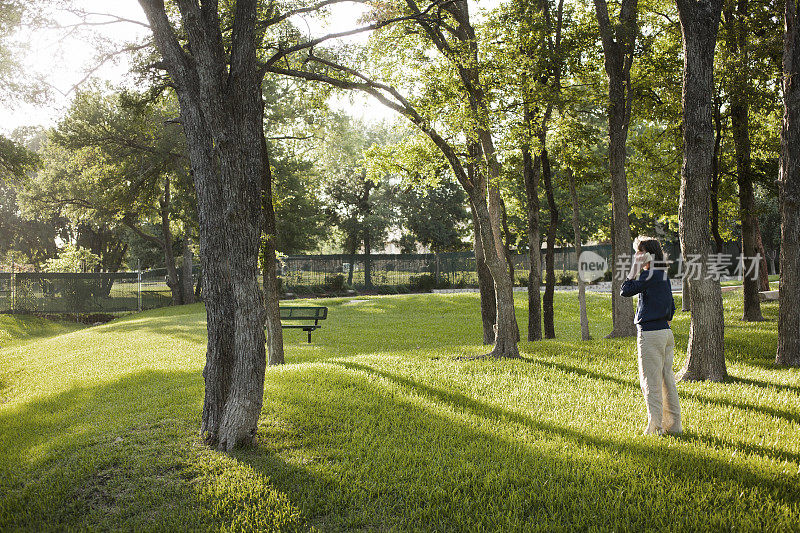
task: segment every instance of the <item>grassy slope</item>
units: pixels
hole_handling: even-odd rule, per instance
[[[0,314],[0,347],[5,347],[22,342],[60,334],[81,329],[85,326],[79,323],[66,321],[54,321],[27,315],[16,315]]]
[[[0,314],[0,350],[13,346],[17,346],[40,339],[78,330],[86,327],[79,323],[66,321],[55,321],[28,315],[16,315]],[[10,396],[10,388],[11,374],[15,372],[14,368],[7,368],[4,364],[6,358],[0,357],[0,405],[8,401]]]
[[[644,438],[637,435],[645,424],[644,404],[638,386],[634,339],[603,340],[610,321],[608,297],[589,295],[593,342],[580,343],[574,294],[556,294],[558,339],[521,345],[523,360],[459,362],[452,357],[481,353],[477,298],[474,294],[383,297],[348,305],[346,299],[328,300],[329,319],[308,346],[302,332],[286,331],[287,365],[268,369],[258,449],[225,455],[203,449],[196,438],[203,393],[204,315],[201,305],[143,313],[87,330],[70,332],[0,350],[0,367],[10,400],[0,407],[0,529],[122,528],[127,529],[394,529],[487,530],[589,528],[612,529],[800,529],[800,372],[774,368],[776,303],[762,305],[768,323],[740,323],[741,304],[735,293],[726,295],[726,345],[731,383],[679,385],[687,435],[681,438]],[[688,317],[682,313],[674,321],[680,366],[687,341]],[[518,300],[518,315],[524,325],[524,294]]]

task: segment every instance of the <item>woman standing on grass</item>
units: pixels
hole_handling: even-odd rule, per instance
[[[627,298],[639,293],[638,307],[634,322],[637,326],[638,365],[641,386],[647,406],[648,422],[644,434],[682,434],[679,402],[673,369],[674,338],[670,326],[675,307],[667,272],[667,266],[660,243],[654,238],[639,236],[632,245],[636,253],[629,273],[621,288],[621,295]]]

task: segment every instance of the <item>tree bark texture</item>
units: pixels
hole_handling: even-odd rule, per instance
[[[265,298],[267,358],[269,365],[284,364],[284,347],[279,307],[280,289],[277,276],[277,265],[276,248],[277,228],[274,210],[272,184],[273,180],[266,137],[262,133],[262,143],[264,159],[264,169],[261,196],[263,218],[264,248],[262,269],[263,273],[263,287]]]
[[[681,290],[682,296],[682,305],[681,310],[687,312],[691,310],[691,293],[689,289],[689,281],[688,277],[684,274],[682,281],[682,286]]]
[[[757,254],[756,221],[756,211],[752,177],[751,156],[751,150],[749,134],[749,104],[732,95],[730,108],[736,160],[740,207],[743,265],[743,286],[744,300],[743,321],[763,321],[759,297],[760,279],[754,276],[755,269],[760,267],[760,260],[756,259]]]
[[[759,286],[761,291],[766,291],[770,290],[769,281],[769,271],[767,263],[767,257],[760,232],[760,228],[758,220],[758,216],[754,216],[754,222],[755,228],[754,233],[756,241],[756,251],[760,258],[759,273]]]
[[[190,304],[195,303],[193,277],[193,255],[191,249],[191,236],[189,228],[187,226],[184,231],[182,259],[182,296],[184,304]]]
[[[748,39],[748,0],[737,0],[729,3],[725,10],[725,19],[728,27],[726,43],[729,53],[734,59],[729,68],[729,87],[731,124],[734,144],[739,198],[742,241],[743,268],[743,286],[744,300],[743,321],[763,321],[759,298],[760,280],[751,274],[747,274],[748,270],[761,266],[752,264],[757,253],[757,239],[755,233],[757,228],[751,157],[749,101],[749,66]]]
[[[497,311],[493,278],[487,266],[476,213],[476,208],[470,201],[471,207],[470,212],[472,217],[474,230],[474,250],[478,279],[483,335],[483,344],[490,345],[494,343],[495,335],[495,324]],[[476,179],[479,146],[470,146],[471,159],[467,167],[468,179],[474,183]]]
[[[496,306],[494,286],[490,271],[486,265],[482,242],[478,231],[476,230],[474,238],[474,249],[480,297],[480,303],[483,332],[483,344],[489,345],[494,343],[494,334],[496,315],[497,311]],[[473,224],[477,228],[476,218],[473,214]]]
[[[576,189],[574,175],[571,168],[567,168],[566,171],[569,182],[569,186],[572,205],[572,222],[575,246],[576,262],[580,265],[580,256],[582,252],[579,206],[579,201]],[[583,341],[591,340],[586,303],[585,283],[579,272],[577,278],[578,286],[579,308],[580,315],[581,337]]]
[[[719,187],[721,175],[720,162],[720,158],[722,146],[722,128],[721,107],[722,105],[721,98],[715,96],[714,113],[714,119],[715,137],[712,164],[711,203],[711,230],[716,249],[716,253],[722,253],[724,242],[720,234],[719,227]]]
[[[496,308],[495,327],[494,331],[495,339],[493,350],[487,355],[495,357],[507,357],[512,358],[519,357],[518,345],[519,339],[519,331],[514,306],[513,285],[509,276],[505,256],[497,251],[494,235],[497,230],[492,224],[486,197],[486,188],[477,186],[470,190],[470,200],[474,207],[483,246],[485,262],[494,282]]]
[[[554,319],[554,293],[555,287],[554,254],[556,234],[559,219],[557,206],[555,202],[550,162],[547,150],[543,148],[541,156],[542,173],[548,205],[549,215],[549,223],[547,235],[546,266],[546,282],[544,295],[542,300],[543,308],[544,334],[545,338],[555,338]]]
[[[482,224],[488,224],[488,228],[482,228],[482,235],[492,239],[490,242],[493,249],[491,263],[487,254],[489,245],[484,239],[484,252],[487,259],[487,264],[495,283],[497,314],[496,323],[494,356],[518,357],[517,344],[520,338],[513,298],[513,281],[511,277],[505,247],[502,240],[502,220],[499,189],[500,169],[490,132],[486,129],[478,129],[481,140],[481,148],[488,163],[489,179],[484,182],[487,187],[487,197],[488,201],[484,200],[487,210],[488,219],[481,219],[481,213],[483,206],[479,206],[478,217]],[[499,332],[502,327],[508,331]],[[488,117],[488,111],[482,110]],[[498,268],[492,268],[495,263]],[[490,232],[483,231],[490,228]]]
[[[608,111],[609,145],[609,164],[612,198],[614,254],[612,260],[612,331],[607,337],[636,336],[632,299],[622,297],[620,293],[622,281],[627,273],[624,260],[631,257],[631,242],[628,191],[625,167],[626,147],[631,110],[630,70],[634,56],[638,11],[637,0],[623,0],[620,11],[619,24],[612,24],[609,19],[606,0],[595,0],[595,9],[600,29],[604,54],[605,69],[608,77],[609,104]]]
[[[713,60],[723,0],[677,0],[683,37],[684,57],[683,98],[684,143],[679,208],[679,227],[683,258],[688,259],[696,258],[700,265],[698,275],[692,278],[689,287],[691,303],[691,319],[686,363],[682,375],[682,380],[705,380],[722,381],[727,375],[724,353],[724,322],[720,282],[711,278],[708,273],[711,238],[709,224],[709,202],[714,142],[713,115]]]
[[[173,248],[173,237],[170,225],[170,218],[169,214],[171,199],[169,178],[164,180],[164,193],[162,197],[159,201],[160,205],[162,240],[162,248],[164,253],[167,276],[167,282],[172,294],[173,305],[181,305],[183,302],[183,288],[180,283]]]
[[[779,187],[781,222],[781,242],[779,264],[780,273],[779,294],[778,342],[775,364],[785,366],[800,366],[800,307],[797,302],[797,296],[800,292],[800,25],[797,0],[785,0],[785,36],[783,62],[784,112],[781,140],[781,153]]]
[[[504,248],[504,252],[509,270],[509,276],[511,279],[513,285],[515,282],[515,267],[513,261],[512,250],[511,252],[513,235],[508,223],[508,216],[505,203],[500,197],[500,202],[502,217],[502,225]]]
[[[535,158],[531,157],[530,145],[526,144],[522,146],[523,166],[523,177],[527,201],[527,225],[529,244],[529,256],[530,270],[528,278],[528,341],[542,340],[542,311],[540,290],[541,280],[541,250],[539,220],[539,212],[540,208],[538,194],[539,170],[540,160],[538,154]],[[525,108],[525,121],[530,122],[530,112]]]
[[[163,0],[139,0],[146,14],[165,68],[177,95],[198,204],[200,256],[204,279],[203,293],[207,313],[208,345],[204,372],[205,390],[201,432],[208,444],[222,450],[253,443],[263,400],[265,364],[264,307],[262,293],[258,283],[258,251],[262,225],[261,182],[264,172],[264,157],[261,140],[263,134],[261,89],[262,77],[255,44],[260,40],[256,24],[257,0],[239,0],[234,7],[230,44],[226,45],[223,40],[217,2],[209,1],[201,4],[188,0],[177,0],[182,29],[189,44],[181,45],[166,12]]]

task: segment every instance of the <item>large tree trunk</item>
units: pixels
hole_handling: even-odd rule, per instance
[[[172,293],[173,305],[181,305],[183,302],[183,288],[180,283],[173,248],[173,237],[170,226],[169,212],[171,200],[169,177],[164,182],[164,192],[163,196],[159,201],[160,205],[162,240],[162,247],[165,258],[165,264],[167,275],[167,284]]]
[[[627,138],[631,112],[630,71],[634,53],[638,15],[637,0],[623,0],[619,16],[619,25],[611,25],[605,0],[595,0],[595,9],[600,27],[609,91],[608,125],[609,129],[609,164],[612,198],[613,241],[614,245],[612,287],[612,331],[607,337],[636,336],[632,299],[620,296],[621,284],[627,273],[626,262],[631,256],[631,242],[628,193],[625,167]]]
[[[264,171],[262,180],[261,205],[263,216],[264,247],[263,260],[263,287],[265,298],[267,357],[269,365],[284,364],[284,346],[279,308],[280,290],[277,275],[277,266],[276,247],[277,229],[273,203],[272,181],[273,181],[266,136],[262,134],[262,143],[264,159]]]
[[[620,108],[625,105],[622,95],[622,83],[610,82],[609,92],[612,103],[609,109],[609,164],[611,177],[614,242],[615,248],[613,260],[612,297],[615,301],[612,314],[612,330],[607,337],[621,337],[632,336],[636,334],[633,305],[630,298],[623,298],[620,293],[622,280],[625,276],[624,261],[631,256],[631,235],[630,231],[628,193],[625,169],[627,129],[627,124]]]
[[[684,136],[683,162],[679,210],[679,226],[683,257],[690,260],[696,257],[700,264],[698,276],[690,281],[691,319],[686,364],[682,376],[682,380],[705,380],[722,381],[727,375],[724,354],[724,322],[720,283],[708,275],[708,256],[710,252],[709,201],[714,141],[712,121],[713,109],[713,64],[717,33],[723,0],[678,0],[678,4],[684,47],[683,106]]]
[[[728,29],[726,42],[729,53],[734,58],[733,63],[729,65],[728,90],[730,97],[730,112],[734,146],[739,194],[743,260],[741,264],[743,279],[744,304],[743,321],[763,321],[758,293],[759,287],[759,278],[748,272],[761,264],[753,265],[757,252],[755,200],[752,180],[751,147],[749,132],[749,87],[748,20],[748,0],[730,2],[725,12]]]
[[[800,366],[800,307],[795,300],[800,292],[800,21],[796,0],[785,0],[785,25],[786,29],[783,62],[784,84],[784,114],[781,138],[781,154],[779,186],[780,190],[781,232],[778,335],[776,365]]]
[[[689,281],[688,277],[685,272],[682,279],[681,296],[682,294],[682,304],[681,311],[691,311],[691,293],[689,289]]]
[[[502,218],[502,225],[504,248],[504,252],[509,270],[509,275],[513,285],[515,282],[515,268],[511,249],[512,245],[512,234],[508,222],[508,218],[505,203],[501,197],[500,203]]]
[[[569,182],[569,186],[572,205],[572,221],[575,246],[576,262],[580,265],[580,256],[582,252],[579,207],[579,202],[575,184],[574,174],[571,168],[566,169]],[[579,272],[577,276],[580,318],[581,334],[582,340],[591,340],[589,329],[588,317],[586,305],[585,283]]]
[[[552,181],[552,174],[547,150],[543,149],[541,153],[542,175],[544,181],[550,219],[547,234],[546,269],[546,284],[542,304],[543,302],[544,338],[555,338],[554,319],[554,295],[555,283],[554,260],[554,252],[558,219],[558,210],[555,202]]]
[[[769,272],[767,262],[767,257],[762,239],[757,215],[753,218],[754,224],[754,232],[756,247],[756,251],[760,259],[759,270],[758,268],[759,286],[761,291],[766,291],[770,290],[769,281]]]
[[[763,321],[759,296],[760,284],[759,277],[753,274],[761,267],[757,254],[755,199],[753,188],[750,153],[751,151],[749,133],[749,105],[740,99],[740,96],[733,94],[731,98],[731,115],[737,171],[737,178],[739,190],[743,264],[742,265],[744,301],[743,320],[748,321]]]
[[[485,194],[486,189],[479,185],[470,190],[470,200],[474,207],[482,242],[486,265],[490,272],[494,281],[496,307],[495,330],[495,341],[493,349],[488,355],[495,357],[519,357],[518,345],[519,339],[519,332],[515,314],[513,288],[504,255],[499,252],[495,245],[495,233],[500,228],[495,228],[492,224]]]
[[[257,58],[256,0],[240,0],[236,3],[230,43],[224,44],[216,3],[179,1],[178,7],[189,46],[181,46],[165,10],[163,0],[140,0],[155,38],[155,42],[178,98],[198,204],[200,248],[207,316],[208,342],[204,374],[205,390],[201,432],[207,443],[224,451],[254,442],[263,399],[265,366],[264,305],[258,281],[258,255],[262,216],[260,192],[264,168],[261,86],[262,78]]]
[[[193,255],[190,247],[191,243],[191,237],[189,228],[187,226],[184,231],[182,262],[182,295],[184,304],[190,304],[195,303],[193,277]]]
[[[711,228],[712,234],[715,244],[715,253],[722,253],[724,242],[720,234],[719,227],[719,187],[721,175],[720,160],[722,141],[721,98],[715,97],[714,116],[715,137],[712,164],[711,203]]]
[[[510,275],[510,270],[502,237],[502,221],[499,190],[498,183],[500,179],[501,169],[490,132],[479,127],[479,135],[489,174],[486,184],[488,192],[487,213],[488,219],[480,219],[480,209],[478,215],[482,225],[489,224],[484,229],[490,229],[490,232],[481,234],[492,238],[491,242],[484,241],[484,251],[490,271],[495,283],[497,311],[495,345],[492,354],[497,357],[505,356],[514,357],[519,356],[517,344],[520,339],[519,329],[516,319],[513,294],[513,280]],[[495,262],[503,271],[497,270],[491,265]],[[502,328],[508,328],[508,331],[498,332]],[[497,258],[490,260],[490,255]],[[490,245],[494,250],[488,250]],[[487,116],[486,109],[482,110]]]
[[[194,295],[195,301],[201,301],[203,296],[202,292],[203,280],[202,268],[201,270],[195,288]]]
[[[495,325],[497,310],[495,295],[494,283],[487,265],[476,212],[476,207],[472,204],[470,198],[471,212],[474,230],[474,250],[480,297],[480,303],[483,332],[483,344],[488,345],[493,344],[495,339]],[[474,144],[469,147],[471,160],[467,166],[468,179],[474,183],[478,172],[477,163],[480,148]]]
[[[479,289],[481,314],[483,330],[483,344],[489,345],[494,343],[494,334],[496,315],[497,311],[496,306],[494,284],[491,273],[487,267],[482,243],[475,214],[473,209],[473,224],[475,228],[474,241],[474,250]]]
[[[523,162],[523,176],[527,200],[527,214],[530,270],[528,280],[528,341],[542,340],[542,313],[540,289],[541,281],[541,250],[539,220],[539,205],[538,190],[540,157],[532,158],[529,144],[525,143],[522,148]],[[524,119],[526,124],[530,124],[530,113],[526,106]],[[525,126],[527,132],[530,126]]]

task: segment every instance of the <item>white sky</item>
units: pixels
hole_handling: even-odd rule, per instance
[[[94,42],[96,38],[106,39],[120,47],[127,43],[139,41],[148,36],[150,30],[137,24],[121,22],[81,30],[80,34],[72,34],[66,29],[37,29],[33,31],[22,30],[18,36],[19,41],[26,44],[28,49],[21,63],[30,72],[38,74],[53,88],[51,101],[40,106],[18,103],[6,105],[0,103],[0,133],[8,133],[20,126],[53,126],[65,112],[74,95],[74,89],[98,63],[97,53]],[[129,19],[147,22],[137,0],[75,0],[74,5],[88,12],[107,13]],[[335,99],[332,103],[335,108],[348,111],[354,116],[370,121],[393,117],[395,113],[363,95],[357,95],[352,97],[343,96]],[[326,28],[308,20],[308,28],[315,33],[319,31],[337,31],[355,26],[355,22],[363,7],[353,4],[336,5]],[[106,63],[92,74],[94,79],[107,80],[115,84],[125,82],[128,66],[123,57],[116,61]],[[68,26],[79,22],[78,18],[67,12],[57,12],[53,15],[60,26]],[[109,20],[102,17],[94,17],[95,22]],[[357,40],[366,39],[366,34],[352,39]]]

